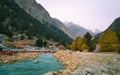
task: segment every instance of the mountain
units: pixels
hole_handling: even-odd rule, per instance
[[[52,25],[59,29],[69,36],[69,37],[74,38],[79,35],[79,36],[83,36],[87,31],[88,33],[88,29],[86,32],[86,29],[82,27],[79,27],[79,29],[83,29],[80,31],[82,31],[81,33],[78,29],[78,32],[76,34],[73,32],[72,31],[74,31],[74,29],[71,31],[71,28],[69,31],[69,28],[68,28],[59,20],[55,18],[51,18],[51,17],[47,11],[42,7],[43,6],[39,4],[34,0],[15,0],[18,5],[23,9],[27,12],[26,13],[30,14],[30,15],[42,23],[46,22],[48,25]],[[90,30],[89,32],[93,35],[93,34]]]
[[[66,30],[66,28],[63,23],[59,20],[55,18],[51,18],[51,17],[47,11],[42,7],[43,6],[39,4],[34,0],[15,0],[17,4],[29,14],[36,19],[42,23],[46,23],[51,26],[52,25],[56,27],[57,28],[62,31],[70,37],[71,37],[70,33]]]
[[[34,0],[15,0],[15,1],[19,6],[20,7],[26,11],[26,13],[30,14],[31,16],[38,20],[42,23],[47,22],[48,22],[50,25],[53,21],[49,14],[44,8],[43,6],[39,4]]]
[[[102,31],[98,29],[96,29],[92,31],[94,34],[95,35],[101,33]]]
[[[50,40],[57,42],[60,44],[65,44],[63,45],[70,43],[72,39],[62,31],[55,26],[54,23],[52,23],[53,20],[52,19],[49,15],[47,11],[39,4],[33,4],[36,3],[35,0],[2,0],[0,3],[0,13],[1,11],[0,16],[0,33],[6,34],[7,36],[12,37],[15,35],[19,35],[20,34],[24,36],[24,35],[28,37],[28,39],[39,38]],[[23,9],[19,4],[18,6],[18,2],[20,2],[24,4],[25,6],[23,7],[28,6],[32,7],[30,8]],[[36,11],[31,9],[35,6],[37,6],[34,9],[37,7],[38,7],[40,8],[36,9],[37,10],[41,8],[41,12],[37,11],[35,12],[33,11]],[[35,17],[31,16],[33,13]],[[35,18],[38,17],[38,19]],[[37,14],[38,13],[40,14]],[[39,19],[41,20],[38,20]]]
[[[109,29],[113,30],[116,34],[120,42],[120,17],[119,17],[115,19],[111,24],[105,31],[108,29]],[[97,35],[93,36],[98,39],[102,34],[104,31],[100,33],[98,33]]]
[[[108,28],[112,30],[117,34],[119,40],[120,42],[120,17],[119,17],[117,18],[113,21],[113,22]]]
[[[56,27],[63,31],[65,33],[72,38],[72,36],[63,22],[62,22],[56,18],[53,18],[54,24],[55,22]]]
[[[93,36],[98,34],[102,32],[103,31],[101,31],[98,29],[87,29]]]
[[[51,17],[47,11],[42,7],[43,6],[39,4],[34,0],[15,0],[17,4],[29,14],[36,19],[42,23],[46,22],[48,25],[53,25],[65,33],[69,36],[71,35],[67,32],[65,27],[63,23],[59,20],[55,18],[51,18]]]
[[[74,37],[74,39],[78,36],[84,36],[84,34],[86,34],[88,32],[92,34],[94,34],[92,32],[88,30],[83,27],[82,27],[79,25],[75,24],[71,22],[66,22],[65,25],[66,26],[68,31],[69,31],[72,36],[73,39]]]

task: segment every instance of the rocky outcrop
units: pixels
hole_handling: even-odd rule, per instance
[[[43,5],[37,4],[38,3],[34,0],[15,0],[18,5],[25,10],[25,11],[36,19],[43,23],[44,22],[52,23],[52,19],[49,14],[42,6]]]

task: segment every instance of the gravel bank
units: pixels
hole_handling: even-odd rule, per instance
[[[5,64],[6,63],[18,61],[23,60],[30,58],[31,58],[31,59],[36,57],[41,53],[37,53],[33,52],[35,53],[18,53],[11,56],[7,55],[0,55],[0,63],[4,63]]]
[[[64,70],[60,70],[56,75],[120,75],[120,55],[115,53],[96,53],[80,52],[64,51],[59,51],[55,53],[54,56],[61,60],[63,64],[65,67],[65,69]]]

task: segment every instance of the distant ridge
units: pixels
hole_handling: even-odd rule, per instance
[[[69,31],[72,36],[73,39],[74,37],[74,40],[77,36],[81,36],[82,37],[83,36],[88,32],[92,34],[93,35],[92,31],[90,31],[79,25],[75,24],[71,22],[66,22],[65,25],[66,26],[68,31]]]

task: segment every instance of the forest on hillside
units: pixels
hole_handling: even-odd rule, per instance
[[[0,33],[5,34],[10,38],[11,38],[15,35],[22,34],[20,35],[24,35],[20,38],[24,39],[25,36],[29,37],[26,39],[33,39],[35,37],[42,39],[45,39],[54,41],[64,45],[70,44],[72,39],[64,33],[58,29],[53,25],[51,25],[46,22],[42,23],[34,18],[32,17],[28,14],[15,3],[14,0],[2,0],[0,3],[0,13],[1,11],[0,16]]]

